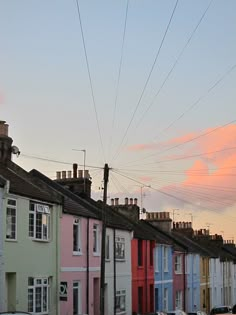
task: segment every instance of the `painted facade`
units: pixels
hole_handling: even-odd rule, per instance
[[[60,308],[61,315],[70,315],[77,310],[79,314],[87,314],[96,315],[99,308],[99,294],[100,272],[100,240],[101,222],[92,218],[87,218],[69,214],[63,214],[61,221],[61,233],[60,237],[61,251],[61,268],[60,281],[61,285]],[[94,249],[94,233],[96,233],[98,247]]]
[[[105,315],[116,314],[127,314],[127,315],[132,313],[132,301],[131,280],[132,276],[131,271],[131,245],[132,233],[128,231],[116,229],[108,228],[106,230],[106,252],[105,275]],[[113,302],[116,301],[116,304]]]
[[[178,251],[174,251],[173,256],[172,264],[173,272],[173,305],[174,309],[178,309],[185,310],[186,298],[185,294],[186,294],[187,281],[186,280],[186,268],[185,264],[186,258],[186,254],[182,252]]]
[[[153,253],[155,245],[155,241],[140,239],[136,238],[132,240],[132,295],[132,308],[133,312],[140,314],[144,314],[148,312],[154,312],[154,284],[154,257]]]
[[[58,305],[59,263],[59,241],[58,236],[60,232],[59,215],[61,210],[60,206],[55,205],[32,199],[13,194],[8,194],[4,200],[3,208],[4,210],[3,214],[4,230],[5,281],[4,310],[26,310],[32,312],[32,314],[40,313],[55,315],[59,313]],[[10,209],[14,210],[15,216],[15,233],[13,233],[9,224],[10,214]],[[32,209],[36,205],[47,206],[47,213],[37,212],[36,208]],[[47,217],[49,225],[46,227],[39,217],[45,214],[45,216],[42,220]],[[14,224],[14,219],[11,219],[11,224]]]
[[[0,224],[0,292],[2,292],[0,295],[0,312],[3,311],[4,307],[4,301],[3,297],[4,287],[4,280],[5,276],[4,271],[4,264],[3,245],[3,224]],[[5,184],[3,179],[1,177],[0,184],[0,222],[3,222],[3,202],[4,188]]]
[[[155,260],[155,311],[164,311],[173,310],[173,278],[172,259],[173,261],[172,252],[172,246],[157,244],[156,245],[154,253],[155,257],[154,262]]]
[[[192,312],[200,310],[200,255],[196,253],[191,253],[186,255],[186,271],[187,275],[186,276],[187,280],[186,295],[186,311],[188,312]]]
[[[210,281],[209,268],[209,264],[210,258],[208,257],[201,257],[200,262],[200,309],[205,312],[208,313],[210,312]]]

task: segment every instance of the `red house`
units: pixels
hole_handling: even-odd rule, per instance
[[[150,312],[154,312],[154,286],[154,256],[155,240],[155,236],[146,225],[146,224],[139,220],[140,209],[137,204],[137,199],[132,199],[125,198],[125,205],[120,205],[117,197],[114,205],[114,200],[112,200],[112,206],[118,211],[127,217],[127,218],[133,225],[133,230],[134,236],[131,245],[132,254],[131,252],[132,274],[132,310],[133,314],[145,314]]]

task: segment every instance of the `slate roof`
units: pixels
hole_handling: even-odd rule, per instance
[[[60,199],[58,199],[58,196],[54,195],[47,189],[43,189],[36,185],[33,180],[29,173],[10,160],[7,164],[0,163],[0,175],[10,182],[9,192],[21,196],[36,199],[46,202],[53,203],[60,203]]]

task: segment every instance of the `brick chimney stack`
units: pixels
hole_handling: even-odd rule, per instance
[[[2,163],[6,163],[9,161],[11,161],[12,149],[12,144],[13,140],[8,135],[8,123],[7,125],[5,121],[0,121],[0,162]]]
[[[146,215],[146,220],[149,221],[152,225],[157,227],[166,232],[171,232],[171,226],[172,220],[170,217],[170,213],[168,212],[147,212]]]

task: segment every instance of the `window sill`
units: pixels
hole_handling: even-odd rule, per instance
[[[41,239],[31,238],[32,241],[44,243],[48,243],[51,241],[49,240],[45,240]]]
[[[100,256],[100,253],[98,252],[93,252],[93,256],[98,257]]]
[[[5,238],[5,241],[10,242],[17,242],[17,239],[11,239]]]
[[[116,315],[125,315],[126,313],[126,311],[121,311],[123,312],[117,312]]]
[[[123,259],[116,258],[116,260],[115,258],[116,262],[125,262],[127,260]],[[121,313],[116,313],[119,314]]]
[[[164,270],[164,273],[168,273],[170,271],[168,270]]]
[[[82,256],[84,254],[82,252],[78,251],[73,251],[73,256]]]

